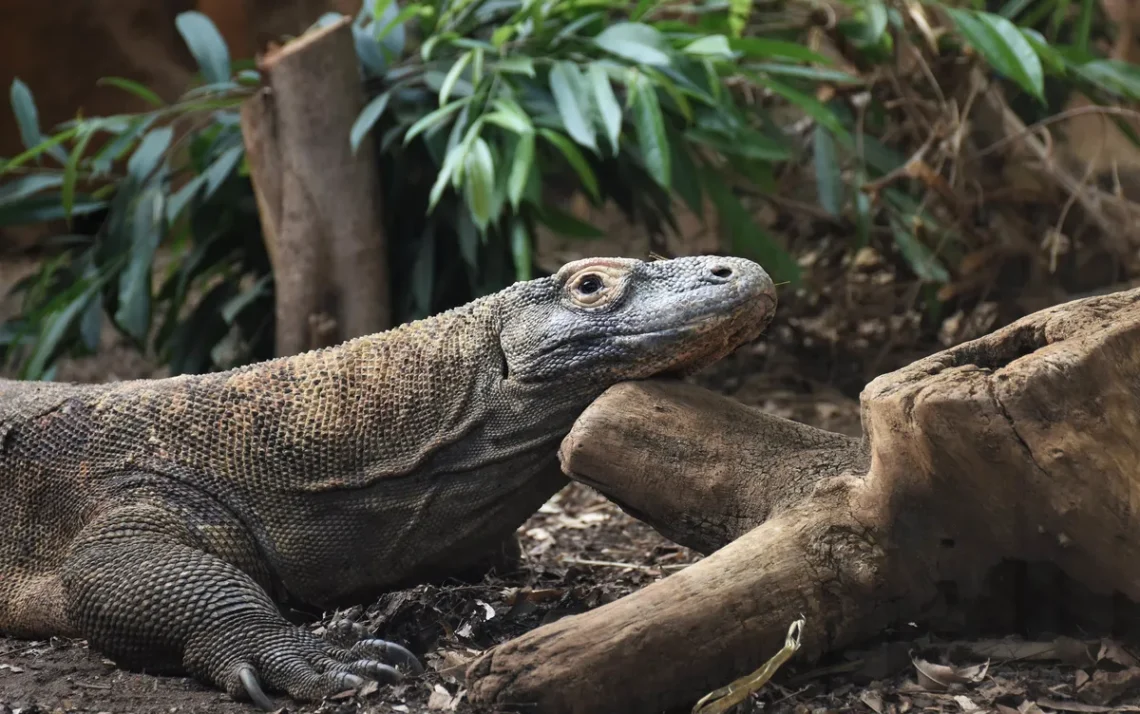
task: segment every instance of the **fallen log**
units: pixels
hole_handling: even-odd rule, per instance
[[[658,381],[613,387],[584,413],[562,446],[563,468],[570,477],[592,485],[672,539],[711,554],[698,563],[623,599],[586,613],[559,620],[484,652],[467,670],[470,698],[479,708],[549,713],[658,712],[690,705],[705,693],[757,668],[781,646],[790,622],[806,616],[800,661],[878,635],[884,627],[921,615],[949,589],[963,600],[981,594],[988,571],[1005,559],[1051,563],[1096,592],[1116,592],[1140,603],[1140,406],[1140,289],[1077,301],[1035,313],[993,334],[942,352],[872,381],[861,394],[864,440],[849,439],[761,413],[691,385]]]

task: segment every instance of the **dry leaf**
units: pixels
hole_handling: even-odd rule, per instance
[[[971,712],[980,710],[980,707],[968,697],[964,695],[954,695],[954,700],[964,712]]]
[[[1078,691],[1078,697],[1086,703],[1097,705],[1106,705],[1140,685],[1140,667],[1133,667],[1117,672],[1109,672],[1101,670],[1094,673],[1090,681]]]
[[[1140,662],[1135,657],[1125,650],[1121,644],[1108,638],[1102,640],[1097,657],[1098,662],[1105,660],[1118,664],[1125,667],[1135,667],[1140,666]]]
[[[882,698],[879,692],[869,690],[865,690],[860,695],[859,700],[878,714],[883,714],[884,711]]]
[[[457,697],[453,697],[447,689],[439,684],[435,684],[427,703],[428,710],[435,710],[450,711],[455,709],[456,701]]]
[[[1085,670],[1081,669],[1076,671],[1075,676],[1075,689],[1079,689],[1087,683],[1090,679],[1090,675]]]
[[[1011,639],[950,643],[943,648],[952,657],[966,657],[1004,661],[1008,660],[1027,661],[1058,661],[1076,666],[1083,666],[1093,663],[1089,648],[1091,644],[1069,637],[1059,637],[1049,642],[1024,641]]]
[[[1088,704],[1084,703],[1065,700],[1052,700],[1042,699],[1037,702],[1042,707],[1053,710],[1061,711],[1082,712],[1092,714],[1096,714],[1104,712],[1133,712],[1140,711],[1140,706],[1125,705],[1117,706],[1108,706]]]
[[[979,665],[962,668],[939,664],[931,663],[920,658],[911,658],[918,674],[918,684],[925,689],[932,691],[947,691],[953,687],[980,682],[988,670],[989,662]]]

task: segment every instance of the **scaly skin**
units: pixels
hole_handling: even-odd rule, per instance
[[[556,450],[575,419],[589,403],[616,382],[698,370],[760,334],[776,307],[772,281],[758,265],[738,258],[703,257],[651,262],[598,258],[569,263],[556,276],[525,282],[437,316],[330,348],[220,373],[100,385],[0,382],[0,631],[22,637],[78,636],[126,667],[185,673],[271,708],[260,684],[311,701],[372,679],[395,682],[401,676],[391,663],[419,671],[419,663],[405,649],[379,640],[361,640],[350,648],[338,647],[284,620],[277,605],[292,602],[322,608],[366,601],[393,587],[461,571],[509,537],[565,480],[557,469]]]

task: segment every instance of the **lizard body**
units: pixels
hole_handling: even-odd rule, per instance
[[[77,636],[125,666],[184,672],[270,707],[260,682],[299,699],[316,699],[361,682],[363,676],[394,682],[400,675],[385,661],[419,668],[413,656],[395,644],[365,639],[348,648],[333,645],[286,621],[276,607],[288,601],[321,608],[366,601],[391,588],[463,569],[506,538],[565,482],[556,465],[558,444],[584,408],[614,382],[697,370],[762,332],[776,304],[772,282],[760,267],[746,260],[710,256],[651,262],[591,258],[569,264],[554,276],[521,283],[439,315],[329,348],[218,373],[97,385],[0,382],[0,631],[22,637]]]

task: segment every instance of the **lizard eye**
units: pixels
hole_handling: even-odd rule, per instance
[[[603,284],[602,280],[599,276],[592,274],[588,274],[579,279],[577,287],[577,291],[581,294],[588,295],[595,293],[603,288]]]
[[[595,268],[588,268],[570,278],[567,282],[567,290],[570,301],[582,307],[599,307],[611,301],[615,295],[615,288],[620,284],[621,276],[610,271],[602,270]]]

